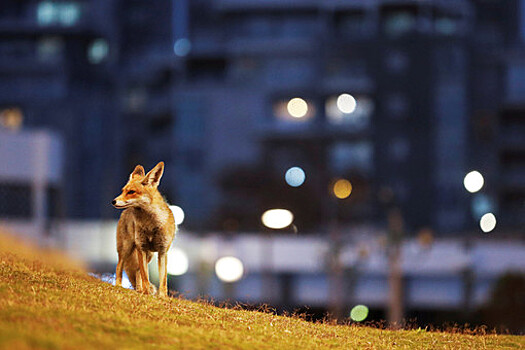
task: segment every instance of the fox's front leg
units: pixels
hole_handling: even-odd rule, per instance
[[[123,264],[123,260],[119,254],[119,257],[116,269],[116,280],[115,285],[119,287],[123,286],[122,285]]]
[[[158,255],[159,280],[159,294],[162,298],[167,296],[167,256],[166,252],[162,253],[159,252]]]
[[[150,294],[150,285],[147,266],[147,259],[146,254],[141,251],[140,249],[136,249],[139,266],[139,270],[142,282],[142,287],[140,291],[145,294]]]

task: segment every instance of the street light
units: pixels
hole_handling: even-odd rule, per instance
[[[496,226],[496,218],[494,214],[492,213],[485,213],[481,218],[479,223],[480,225],[481,230],[485,233],[489,233],[489,232],[493,231]]]
[[[298,187],[302,185],[306,179],[306,175],[303,169],[299,167],[291,167],[286,171],[285,176],[286,183],[290,186],[294,187]]]
[[[463,181],[465,189],[469,192],[472,193],[478,192],[483,187],[484,183],[484,179],[481,173],[477,171],[471,171],[464,177],[464,181]]]
[[[189,261],[187,255],[184,251],[179,248],[172,247],[168,252],[167,272],[171,275],[178,276],[185,274],[188,270],[189,266]]]
[[[308,106],[307,102],[303,99],[298,97],[294,98],[293,98],[288,102],[287,107],[288,112],[292,117],[297,118],[301,118],[306,116],[308,112]]]
[[[215,271],[217,276],[221,281],[230,283],[235,282],[241,279],[244,273],[244,268],[243,264],[241,260],[235,257],[231,256],[226,256],[218,259],[215,265]]]
[[[264,225],[265,226],[272,229],[282,229],[287,227],[291,225],[293,221],[294,217],[292,212],[286,209],[270,209],[263,213],[261,220]]]

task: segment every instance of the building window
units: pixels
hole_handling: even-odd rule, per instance
[[[400,93],[390,93],[386,98],[386,109],[387,115],[393,119],[405,119],[409,116],[407,114],[409,110],[409,102],[405,95]]]
[[[37,9],[37,21],[40,26],[49,26],[56,25],[69,27],[77,24],[81,16],[81,5],[75,2],[57,2],[45,1],[38,4]]]
[[[398,37],[414,31],[416,30],[417,20],[417,7],[411,6],[393,6],[392,8],[388,7],[383,10],[383,18],[384,31],[387,36],[392,37]]]
[[[43,62],[55,62],[61,57],[63,50],[64,45],[63,40],[59,37],[45,37],[38,41],[37,48],[37,55],[39,60]]]
[[[373,163],[373,148],[371,142],[365,141],[360,142],[340,142],[333,145],[330,150],[330,166],[333,172],[340,174],[346,173],[350,170],[358,170],[366,173],[372,171]]]
[[[459,28],[459,19],[449,16],[437,16],[434,22],[434,28],[436,33],[443,35],[452,35],[458,32]]]
[[[15,219],[24,218],[29,218],[32,216],[31,189],[29,185],[0,183],[0,218],[11,218]]]
[[[89,45],[87,54],[88,60],[91,64],[99,64],[103,62],[107,58],[109,51],[109,45],[106,39],[99,38],[95,40]]]
[[[325,103],[325,110],[327,119],[331,124],[338,125],[346,125],[353,128],[359,129],[363,129],[369,126],[371,115],[374,109],[374,103],[369,97],[363,96],[356,96],[346,93],[341,93],[341,94],[330,96]]]
[[[397,50],[393,50],[395,51],[388,52],[384,59],[385,59],[385,65],[389,73],[398,74],[404,73],[407,69],[410,63],[409,56],[405,53]]]
[[[281,99],[273,103],[273,113],[275,117],[278,121],[294,123],[303,123],[309,121],[313,119],[315,115],[315,108],[314,104],[306,99],[299,97],[294,97],[287,99]]]
[[[410,151],[410,144],[408,140],[406,138],[398,137],[399,138],[395,138],[390,141],[389,151],[391,156],[391,158],[397,162],[401,162],[406,161],[409,155]]]

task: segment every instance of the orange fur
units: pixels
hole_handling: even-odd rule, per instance
[[[160,161],[148,174],[144,174],[144,168],[138,164],[130,176],[128,183],[123,187],[121,195],[115,198],[112,203],[117,209],[125,209],[121,215],[117,228],[117,241],[118,261],[116,271],[116,286],[122,286],[122,270],[126,272],[134,288],[146,294],[153,294],[156,290],[149,281],[147,265],[151,260],[154,252],[158,252],[159,274],[159,296],[167,296],[167,252],[171,245],[177,229],[172,211],[158,190],[158,186],[164,170],[164,163]]]

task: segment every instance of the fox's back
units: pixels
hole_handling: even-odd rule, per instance
[[[175,221],[172,212],[163,199],[162,202],[155,201],[147,208],[134,207],[124,210],[120,218],[117,231],[117,241],[131,241],[145,251],[157,252],[161,251],[163,252],[168,250],[175,235],[176,229]]]

